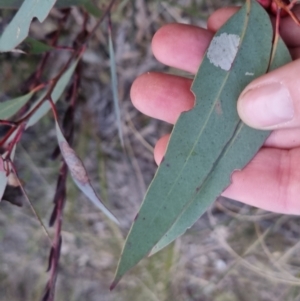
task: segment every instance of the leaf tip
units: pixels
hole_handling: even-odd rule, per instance
[[[137,213],[134,219],[135,222],[138,218],[139,216],[139,213]]]
[[[117,285],[121,279],[121,277],[116,276],[116,277],[111,284],[109,290],[110,288],[110,291],[114,290],[114,289]]]

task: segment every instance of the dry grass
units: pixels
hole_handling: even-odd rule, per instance
[[[113,29],[124,131],[128,154],[124,155],[119,143],[111,93],[106,27],[101,26],[84,57],[84,69],[79,97],[80,105],[76,116],[77,124],[75,140],[75,148],[87,167],[92,181],[104,200],[121,222],[121,229],[117,228],[90,204],[69,181],[68,186],[68,197],[63,226],[63,246],[57,287],[56,300],[80,301],[146,300],[161,301],[203,301],[252,300],[265,301],[300,300],[300,262],[298,256],[300,246],[298,239],[300,230],[298,217],[271,214],[230,200],[221,199],[182,237],[173,244],[153,257],[142,261],[133,271],[129,273],[112,293],[108,288],[113,275],[125,236],[138,209],[146,189],[151,180],[156,168],[153,160],[152,149],[157,139],[170,130],[169,126],[140,114],[132,107],[129,96],[130,85],[137,76],[150,70],[176,72],[161,65],[152,56],[150,46],[152,36],[159,27],[171,22],[180,22],[204,26],[206,17],[218,7],[231,1],[206,0],[152,1],[140,0],[130,1],[122,0],[113,13]],[[0,301],[22,300],[31,301],[40,300],[48,276],[46,272],[49,245],[39,225],[26,205],[21,209],[2,201],[0,209]],[[52,211],[52,200],[59,163],[49,159],[52,150],[55,146],[55,135],[51,118],[44,118],[40,123],[26,134],[18,150],[16,163],[31,199],[43,220],[46,224]],[[29,74],[37,60],[6,55],[0,59],[3,72],[0,74],[2,99],[12,95],[25,75]],[[68,26],[71,35],[75,34],[82,21],[82,13],[74,7]],[[36,23],[33,27],[33,35],[42,30],[47,32],[51,26],[51,18],[41,27]],[[64,57],[56,56],[55,65],[60,65]],[[18,66],[22,68],[24,75],[17,74]]]

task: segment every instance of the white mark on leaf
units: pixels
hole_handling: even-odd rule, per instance
[[[219,36],[214,37],[208,49],[207,56],[210,62],[217,67],[227,71],[230,70],[232,64],[236,56],[238,49],[240,38],[238,35],[232,34],[223,33]]]
[[[60,144],[62,154],[70,170],[72,177],[78,181],[82,184],[85,184],[89,182],[87,174],[85,169],[81,161],[76,154],[72,148],[64,141],[63,140]]]
[[[254,73],[250,72],[246,72],[245,75],[248,76],[254,76]]]

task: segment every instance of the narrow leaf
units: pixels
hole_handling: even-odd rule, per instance
[[[10,51],[23,41],[28,35],[30,23],[35,16],[40,22],[43,22],[49,13],[56,1],[56,0],[39,1],[33,0],[25,0],[11,22],[5,29],[0,39],[0,52]]]
[[[21,6],[24,1],[25,0],[0,0],[0,8],[3,9],[17,9]]]
[[[90,183],[87,173],[81,161],[74,151],[69,145],[63,135],[59,125],[56,120],[56,130],[58,142],[62,155],[70,171],[73,180],[77,186],[94,204],[98,208],[108,217],[113,221],[118,224],[119,224],[118,220],[115,217],[105,206],[100,199],[96,194]]]
[[[66,8],[72,6],[85,5],[86,3],[90,3],[93,1],[91,0],[57,0],[56,4],[55,2],[55,7],[60,8]],[[5,9],[17,9],[21,6],[24,1],[25,0],[0,0],[0,8]]]
[[[76,6],[83,5],[88,2],[92,2],[94,0],[57,0],[56,6],[59,8],[66,8],[72,6]]]
[[[1,202],[4,192],[8,182],[7,171],[5,170],[3,157],[1,155],[0,158],[0,202]]]
[[[85,1],[87,2],[82,5],[83,7],[88,13],[97,18],[100,18],[102,14],[102,11],[95,5],[91,2],[89,1]]]
[[[53,50],[54,48],[42,42],[37,40],[30,37],[27,37],[24,42],[25,46],[25,48],[23,49],[26,53],[35,54],[40,54]]]
[[[6,120],[8,119],[18,112],[31,98],[34,93],[35,92],[31,92],[27,94],[10,100],[3,102],[0,103],[0,119]]]
[[[79,59],[75,60],[71,65],[65,72],[58,81],[51,95],[52,99],[52,100],[55,104],[61,96],[69,82],[73,74],[78,63]],[[47,114],[51,108],[50,104],[46,101],[41,106],[29,119],[26,125],[26,129],[33,125],[40,120],[43,116]],[[32,109],[45,97],[45,93],[40,96],[40,98],[33,104]]]
[[[124,148],[124,142],[122,130],[122,126],[120,110],[118,94],[118,88],[117,75],[115,58],[113,45],[111,33],[111,29],[110,27],[108,31],[109,33],[108,37],[109,45],[110,64],[111,76],[112,90],[113,94],[113,98],[115,110],[117,121],[118,132],[122,147]]]
[[[218,180],[217,179],[219,173],[222,177],[226,170],[221,170],[221,165],[224,164],[220,162],[220,164],[216,166],[210,178],[206,182],[206,189],[203,184],[200,190],[194,200],[179,217],[172,227],[155,246],[150,253],[151,256],[162,249],[182,234],[195,223],[200,216],[207,210],[207,207],[212,203],[210,201],[217,197],[210,197],[210,193],[214,190],[215,183],[219,183],[222,179]],[[269,135],[271,131],[259,131],[249,127],[241,122],[238,129],[233,137],[232,137],[226,153],[222,159],[224,163],[225,160],[228,164],[227,169],[235,169],[244,167],[247,163],[260,148],[263,144],[265,140]],[[282,66],[291,61],[291,57],[288,49],[282,40],[283,39],[279,39],[274,58],[270,65],[270,71]],[[236,156],[238,154],[243,154],[240,158]],[[206,198],[207,202],[203,202]]]
[[[238,148],[233,148],[236,135],[240,132],[240,121],[236,109],[236,101],[243,88],[251,81],[267,71],[271,51],[272,37],[272,27],[268,16],[264,9],[254,1],[247,1],[245,5],[217,32],[210,45],[194,81],[192,89],[196,97],[196,105],[191,111],[182,113],[173,130],[166,154],[148,190],[137,219],[134,223],[127,238],[116,275],[111,287],[112,289],[127,271],[138,263],[159,241],[195,200],[199,200],[200,207],[205,208],[214,201],[229,184],[232,171],[246,164],[243,152]],[[248,144],[252,156],[267,136],[260,133],[247,138]],[[225,161],[231,153],[236,157],[235,163]],[[207,189],[207,182],[213,183],[212,190]],[[254,138],[254,146],[251,144]]]

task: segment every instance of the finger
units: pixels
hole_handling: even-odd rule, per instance
[[[299,199],[300,187],[299,183],[300,179],[300,171],[298,167],[300,163],[300,149],[284,150],[269,148],[262,148],[248,165],[243,170],[234,172],[232,176],[232,183],[222,194],[223,196],[240,201],[244,203],[270,211],[288,214],[300,214],[300,206]]]
[[[250,126],[259,129],[275,129],[294,128],[300,126],[300,97],[299,90],[300,80],[299,76],[300,60],[296,60],[256,79],[249,84],[242,93],[239,98],[237,107],[241,119]]]
[[[152,42],[152,50],[155,57],[162,63],[166,65],[184,70],[192,73],[196,73],[203,56],[212,38],[213,34],[205,29],[189,25],[179,24],[170,24],[164,26],[155,33]]]
[[[300,128],[296,128],[298,129],[285,129],[272,131],[271,135],[270,135],[266,141],[265,140],[264,146],[269,147],[285,149],[290,149],[298,147],[300,147]]]
[[[194,102],[194,96],[190,90],[192,80],[171,75],[152,72],[142,75],[135,80],[131,89],[131,96],[134,106],[143,113],[151,117],[155,118],[174,124],[182,112],[192,109]],[[265,146],[289,149],[300,146],[300,128],[298,129],[286,129],[273,131],[269,138],[266,141]]]
[[[168,142],[170,138],[170,134],[168,134],[166,135],[161,137],[157,142],[154,149],[154,158],[157,165],[159,165],[161,162],[165,154]]]
[[[216,31],[239,9],[235,7],[222,9],[222,12],[216,11],[208,20],[208,30],[194,26],[181,24],[168,24],[159,29],[154,36],[152,42],[152,50],[155,57],[163,64],[193,73],[196,73],[206,50],[207,49],[215,31]]]
[[[216,10],[208,19],[207,24],[208,31],[209,30],[215,32],[234,14],[241,8],[238,7],[227,7]]]
[[[131,88],[131,98],[134,105],[141,112],[151,117],[155,118],[174,124],[182,112],[191,109],[194,104],[194,96],[190,90],[192,80],[172,75],[157,73],[152,72],[142,75],[135,80]]]
[[[232,183],[221,195],[257,207],[270,211],[291,214],[300,214],[300,205],[299,201],[300,187],[299,183],[300,179],[300,170],[298,167],[300,163],[300,148],[296,148],[292,150],[284,150],[272,148],[262,148],[244,169],[240,171],[235,171],[232,176]],[[159,165],[163,158],[170,135],[165,135],[158,141],[154,151],[154,157],[157,164]]]
[[[164,26],[156,32],[153,38],[152,45],[152,50],[154,55],[160,62],[169,66],[181,69],[192,73],[196,73],[205,52],[215,32],[240,8],[237,7],[226,7],[218,10],[211,15],[207,23],[208,30],[189,25],[179,24],[171,24]],[[281,34],[287,45],[293,48],[300,46],[300,40],[297,38],[300,33],[300,29],[290,17],[281,18]],[[293,58],[299,57],[299,50],[292,49]],[[300,9],[298,6],[296,10],[300,16]]]
[[[300,39],[298,38],[300,35],[300,26],[293,21],[290,16],[288,16],[280,19],[280,34],[287,46],[292,48],[296,47],[300,47]],[[235,13],[239,10],[239,7],[228,7],[224,8],[221,8],[216,11],[209,17],[207,25],[208,30],[215,32]],[[293,11],[297,17],[300,17],[300,7],[298,4],[293,10]],[[272,21],[275,25],[275,18],[276,17],[272,16]]]

